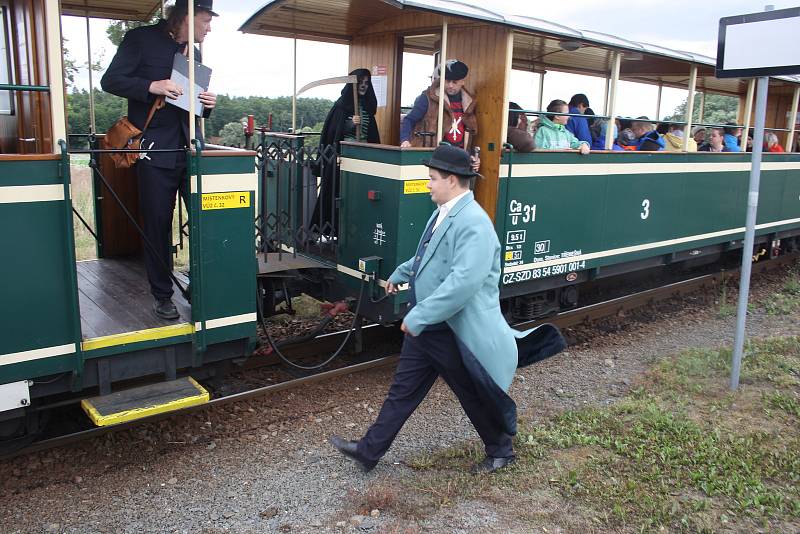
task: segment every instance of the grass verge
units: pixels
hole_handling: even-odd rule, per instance
[[[88,156],[78,155],[72,155],[71,160],[72,202],[74,208],[95,232],[95,210],[91,172],[88,166]],[[95,238],[79,219],[75,215],[73,219],[76,256],[77,261],[97,259],[97,248]],[[182,249],[178,248],[173,260],[175,270],[182,271],[188,270],[189,264],[189,247],[187,238]],[[179,232],[179,213],[177,207],[173,216],[173,241],[177,244]],[[186,215],[185,210],[183,215],[185,223]]]
[[[787,278],[784,282],[779,291],[775,293],[763,302],[763,306],[768,315],[789,315],[800,310],[800,271],[796,266],[790,270]]]
[[[775,530],[788,531],[800,528],[800,337],[759,340],[748,345],[738,393],[727,390],[731,350],[690,350],[664,361],[647,373],[638,387],[614,406],[570,411],[537,426],[521,422],[515,445],[519,462],[512,468],[492,476],[474,477],[467,474],[469,466],[483,457],[480,448],[473,443],[414,460],[415,475],[403,482],[407,489],[397,492],[396,510],[430,511],[471,500],[491,504],[524,530],[551,525],[570,531],[647,531],[665,529],[691,532]]]

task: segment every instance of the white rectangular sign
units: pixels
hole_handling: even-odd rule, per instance
[[[800,7],[722,18],[720,21],[716,73],[718,78],[731,77],[752,77],[796,74],[800,73],[800,47],[795,45],[800,24]]]

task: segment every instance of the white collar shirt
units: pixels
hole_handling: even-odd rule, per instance
[[[434,225],[433,230],[435,231],[438,226],[443,222],[445,218],[458,202],[460,200],[469,193],[469,191],[465,191],[439,207],[439,213],[436,221]]]

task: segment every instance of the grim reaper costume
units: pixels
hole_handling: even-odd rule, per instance
[[[361,68],[349,73],[359,78],[358,113],[354,108],[353,84],[346,84],[342,90],[341,95],[329,112],[325,120],[320,139],[320,161],[319,168],[321,180],[320,193],[315,209],[312,221],[323,235],[336,234],[338,227],[337,212],[334,199],[339,196],[339,171],[335,159],[340,153],[340,141],[359,141],[369,143],[380,143],[380,137],[375,118],[377,107],[377,99],[371,81],[371,74],[369,70]],[[361,123],[358,127],[353,120],[355,114],[360,115]]]

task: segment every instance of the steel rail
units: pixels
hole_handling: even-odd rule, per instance
[[[128,422],[85,430],[63,436],[54,437],[35,442],[29,446],[4,456],[0,456],[0,460],[7,460],[18,456],[25,455],[98,437],[107,433],[131,428],[139,424],[155,422],[179,415],[183,415],[211,408],[255,398],[280,391],[327,380],[348,374],[361,372],[389,365],[397,360],[398,355],[390,355],[373,360],[340,368],[261,387],[246,391],[213,399],[204,404],[193,406],[170,412],[158,414]]]

